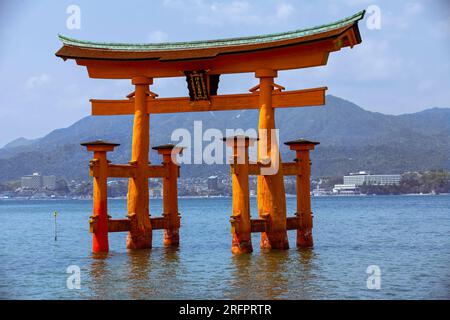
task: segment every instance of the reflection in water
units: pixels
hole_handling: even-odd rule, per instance
[[[108,299],[109,290],[110,286],[110,280],[111,278],[109,266],[110,261],[108,259],[112,258],[110,254],[92,254],[92,258],[89,270],[89,279],[88,284],[91,288],[92,298],[99,299]],[[82,280],[81,284],[82,288],[84,284]]]
[[[90,266],[87,284],[90,288],[91,296],[100,299],[107,299],[111,298],[120,299],[167,299],[172,298],[174,293],[180,290],[182,279],[179,279],[180,270],[179,261],[179,250],[176,248],[154,248],[151,250],[129,250],[125,253],[114,253],[107,255],[107,259],[103,256],[93,256]]]
[[[316,289],[313,284],[315,281],[315,272],[314,268],[317,268],[317,264],[313,263],[319,259],[315,253],[313,248],[299,248],[296,252],[296,259],[293,259],[292,263],[297,264],[299,269],[297,273],[299,275],[295,281],[295,288],[296,292],[294,296],[299,299],[314,299],[317,295]]]
[[[128,250],[127,253],[128,258],[126,267],[125,268],[128,272],[128,281],[125,281],[130,284],[126,288],[130,299],[145,299],[145,297],[150,297],[154,295],[153,288],[151,284],[152,280],[150,275],[152,262],[151,259],[152,251],[149,249],[143,249],[141,250]]]
[[[258,253],[240,255],[231,257],[234,268],[225,297],[227,298],[234,299],[309,299],[316,295],[311,288],[315,278],[314,271],[314,261],[317,257],[312,249],[303,249],[299,250],[277,251],[268,251],[264,250]]]
[[[263,250],[259,256],[257,256],[256,263],[258,266],[256,277],[261,297],[265,299],[279,299],[287,295],[288,287],[288,271],[290,267],[289,262],[289,251],[269,251]]]
[[[277,299],[286,294],[288,289],[288,281],[286,277],[286,272],[289,267],[289,251],[280,251],[266,252],[264,251],[260,253],[246,254],[231,257],[234,265],[234,270],[227,294],[227,298],[238,299]]]

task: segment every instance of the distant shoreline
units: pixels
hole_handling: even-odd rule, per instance
[[[406,197],[415,196],[449,196],[450,193],[446,193],[434,194],[431,193],[427,194],[407,194],[375,195],[377,194],[369,195],[362,194],[356,195],[331,195],[311,196],[312,199],[317,198],[346,198],[369,197],[376,197],[383,196],[381,197],[394,196],[402,196]],[[80,201],[92,201],[92,198],[70,198],[66,197],[58,198],[36,198],[14,197],[8,198],[0,198],[0,201],[12,201],[16,200],[23,201]],[[180,196],[179,199],[231,199],[231,196]],[[126,200],[126,197],[111,197],[113,198],[108,198],[108,200]],[[285,196],[288,198],[294,198],[297,196],[289,194]],[[161,196],[156,198],[148,198],[151,200],[162,200]],[[250,198],[256,198],[256,196],[250,196]]]

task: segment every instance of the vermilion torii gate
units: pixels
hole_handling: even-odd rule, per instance
[[[259,130],[267,130],[268,134],[258,141],[258,163],[250,164],[248,160],[248,146],[255,141],[244,137],[245,143],[239,146],[238,137],[230,137],[227,142],[237,156],[239,150],[245,153],[245,162],[232,164],[233,200],[232,230],[233,236],[232,249],[234,253],[252,252],[251,232],[261,232],[261,248],[288,249],[287,230],[297,230],[297,243],[299,247],[312,245],[312,217],[309,192],[310,168],[309,152],[318,143],[300,139],[287,143],[297,154],[296,162],[283,164],[280,157],[278,172],[271,175],[263,175],[261,171],[264,166],[262,149],[267,150],[267,156],[279,155],[277,144],[271,145],[271,130],[275,128],[275,108],[319,106],[324,104],[326,87],[292,91],[286,91],[274,82],[279,71],[326,65],[330,53],[362,43],[357,23],[364,17],[364,10],[350,17],[327,25],[290,32],[252,37],[180,43],[142,44],[100,43],[81,41],[60,36],[63,46],[55,55],[65,60],[74,59],[78,65],[85,66],[91,78],[114,79],[130,79],[136,90],[124,100],[92,100],[92,115],[134,115],[131,162],[125,165],[113,165],[106,159],[106,153],[113,150],[116,145],[101,140],[83,144],[95,154],[89,169],[94,179],[93,192],[93,215],[90,222],[93,239],[93,252],[108,252],[108,232],[128,232],[127,249],[152,248],[152,230],[165,229],[164,241],[166,245],[178,246],[180,221],[177,200],[177,180],[179,173],[179,166],[171,160],[171,154],[182,152],[180,148],[169,145],[153,148],[163,155],[163,164],[157,166],[149,164],[149,114],[250,109],[260,109]],[[128,203],[128,218],[120,221],[109,218],[107,208],[107,178],[129,178]],[[259,85],[251,89],[249,94],[217,95],[220,74],[253,73],[259,80]],[[148,88],[156,78],[186,76],[190,97],[182,98],[160,98]],[[158,177],[163,179],[163,217],[151,218],[149,212],[148,178]],[[295,175],[297,179],[297,212],[295,217],[287,217],[284,183],[284,175]],[[258,186],[257,195],[259,219],[251,219],[249,205],[248,175],[258,175]]]

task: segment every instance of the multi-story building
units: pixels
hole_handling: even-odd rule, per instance
[[[373,175],[368,172],[362,171],[356,173],[351,173],[344,177],[344,185],[352,185],[361,186],[365,184],[368,185],[396,185],[400,184],[401,175],[397,174],[389,174]]]
[[[42,188],[43,184],[43,180],[42,176],[38,173],[34,173],[31,175],[27,175],[21,178],[21,187],[24,189],[33,189],[38,190]]]
[[[218,176],[210,176],[207,181],[208,181],[208,191],[217,191],[218,189]]]
[[[43,176],[42,181],[43,179],[43,188],[49,190],[55,190],[56,188],[56,176],[50,175],[52,176]]]
[[[28,189],[39,190],[44,189],[51,190],[55,190],[56,188],[56,177],[54,176],[43,176],[36,172],[31,175],[27,175],[22,177],[21,180],[21,187],[24,189]]]

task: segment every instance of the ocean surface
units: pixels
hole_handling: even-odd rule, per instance
[[[92,255],[88,221],[91,211],[91,201],[50,201],[0,200],[0,299],[450,299],[450,196],[313,197],[315,245],[313,249],[299,250],[295,248],[295,231],[288,232],[291,249],[286,251],[265,251],[259,249],[259,234],[253,235],[254,254],[233,256],[230,251],[229,219],[231,214],[231,198],[180,199],[180,211],[182,215],[181,244],[180,249],[167,249],[162,246],[162,231],[154,231],[153,250],[127,251],[125,245],[126,233],[110,234],[110,253],[106,258]],[[370,275],[366,273],[368,266],[377,266],[381,272],[381,286],[379,290],[368,289],[367,280]],[[110,215],[114,218],[123,218],[126,214],[126,200],[109,200]],[[69,266],[78,266],[80,270],[80,289],[68,289],[67,284]],[[161,200],[151,200],[151,216],[160,216]],[[289,216],[295,212],[295,198],[288,198]],[[57,219],[57,242],[54,236],[54,210],[59,212]],[[252,215],[256,216],[256,204],[252,198]]]

